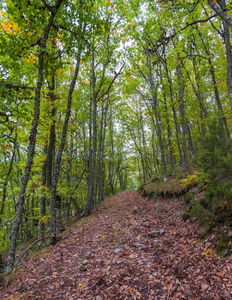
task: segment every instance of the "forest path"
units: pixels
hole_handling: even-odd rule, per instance
[[[230,258],[221,258],[209,250],[209,242],[199,242],[196,223],[182,222],[181,216],[183,201],[176,199],[149,201],[139,196],[136,191],[119,193],[109,198],[87,218],[79,221],[65,236],[59,244],[54,247],[44,250],[44,254],[23,265],[14,282],[10,287],[0,290],[0,299],[93,299],[97,300],[116,299],[232,299],[232,262]],[[152,232],[159,237],[149,237],[147,233]]]

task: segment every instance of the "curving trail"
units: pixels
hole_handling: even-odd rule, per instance
[[[178,199],[149,201],[139,196],[136,191],[118,193],[108,199],[89,217],[78,222],[55,247],[44,250],[44,254],[26,263],[16,275],[16,280],[10,287],[0,290],[0,299],[93,299],[97,300],[114,299],[215,299],[232,299],[232,258],[219,258],[211,249],[210,241],[198,242],[197,225],[193,222],[182,222],[181,215],[184,202]],[[155,230],[162,235],[157,237],[149,237],[148,233]],[[163,229],[165,235],[161,234]]]

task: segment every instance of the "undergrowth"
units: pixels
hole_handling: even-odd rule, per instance
[[[218,253],[223,255],[226,253],[227,255],[231,254],[232,246],[232,237],[227,233],[226,228],[232,227],[232,145],[227,141],[223,137],[221,130],[215,123],[210,126],[209,130],[210,134],[207,135],[202,142],[204,148],[199,152],[195,162],[196,168],[191,170],[185,179],[180,180],[177,176],[164,183],[161,179],[157,178],[143,184],[139,187],[138,191],[142,196],[155,197],[170,197],[184,195],[186,206],[182,219],[186,220],[193,217],[199,224],[199,232],[200,238],[205,238],[214,228],[221,227],[226,229],[221,231],[219,235],[215,237],[214,245]]]

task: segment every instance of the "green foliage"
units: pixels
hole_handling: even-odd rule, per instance
[[[191,217],[193,217],[198,221],[200,229],[200,237],[204,237],[215,227],[223,223],[228,225],[231,224],[232,216],[232,145],[226,141],[222,134],[220,125],[219,127],[214,121],[209,127],[209,134],[203,139],[202,143],[204,146],[203,151],[198,158],[198,164],[202,171],[197,173],[196,181],[198,184],[198,190],[190,190],[185,196],[185,201],[188,205],[182,219],[186,220]],[[216,248],[218,252],[225,250],[228,244],[228,239],[223,236],[217,240]],[[199,197],[199,193],[203,188],[204,190],[203,194]],[[188,178],[183,182],[188,182],[193,177]]]
[[[222,136],[221,127],[214,123],[209,126],[210,134],[203,139],[204,151],[200,157],[200,167],[202,168],[203,172],[208,179],[206,186],[206,198],[213,206],[215,201],[222,201],[219,199],[232,199],[232,145],[227,142]]]
[[[191,206],[191,208],[189,214],[191,216],[195,217],[199,223],[200,226],[205,224],[206,223],[208,224],[213,218],[214,217],[213,213],[208,210],[201,205],[200,201],[194,201]]]
[[[232,237],[227,235],[227,234],[224,233],[216,239],[216,249],[218,253],[222,255],[227,249],[228,253],[229,254],[232,252],[230,251],[232,247],[231,248]]]

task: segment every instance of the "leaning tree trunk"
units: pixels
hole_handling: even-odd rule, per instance
[[[2,200],[0,211],[0,225],[2,220],[2,216],[4,212],[4,211],[6,196],[7,187],[11,172],[13,168],[13,164],[15,156],[16,146],[16,144],[17,132],[16,135],[14,142],[14,147],[11,159],[10,164],[6,177],[3,187],[3,191]]]
[[[173,96],[172,82],[171,75],[169,72],[168,67],[166,61],[165,62],[164,66],[166,71],[168,83],[169,83],[170,95],[172,109],[175,127],[177,144],[179,152],[180,164],[182,171],[183,178],[185,178],[185,173],[188,167],[187,151],[185,145],[185,143],[183,148],[184,154],[184,161],[183,158],[180,140],[179,129],[175,107]]]
[[[38,75],[37,86],[35,91],[34,110],[34,115],[30,132],[29,143],[27,158],[25,169],[22,177],[22,181],[18,196],[17,203],[17,208],[15,217],[13,223],[10,236],[10,246],[6,270],[6,274],[10,274],[12,271],[14,266],[16,246],[17,237],[18,237],[19,228],[22,218],[24,199],[26,189],[29,178],[35,152],[36,139],[38,122],[40,113],[40,97],[43,79],[43,73],[44,55],[46,47],[46,43],[48,39],[50,31],[53,25],[54,19],[59,8],[64,0],[57,0],[55,5],[53,8],[53,12],[50,17],[49,22],[45,30],[40,46],[40,51],[38,59]]]
[[[96,167],[96,163],[97,141],[97,103],[95,87],[96,80],[95,73],[94,51],[93,49],[92,56],[91,66],[92,72],[91,80],[92,88],[92,103],[93,107],[92,116],[92,142],[93,140],[92,148],[90,152],[89,162],[90,164],[88,182],[88,190],[87,199],[83,215],[88,216],[95,205],[94,201],[95,197],[94,196],[94,192],[96,192],[94,188],[95,183]]]
[[[219,120],[219,125],[221,125],[222,129],[222,134],[225,140],[227,136],[227,138],[230,144],[231,142],[230,133],[225,116],[224,115],[223,109],[221,101],[219,94],[217,83],[216,79],[215,74],[214,66],[212,61],[211,56],[209,49],[206,44],[203,38],[202,37],[201,33],[198,29],[198,33],[202,41],[205,51],[207,55],[207,59],[209,64],[209,68],[212,79],[214,90],[215,97],[217,108],[218,106]],[[224,127],[225,131],[224,133],[223,129]]]
[[[157,102],[157,96],[156,94],[154,81],[152,73],[152,68],[150,54],[151,53],[147,52],[148,63],[149,75],[149,80],[152,97],[153,107],[155,115],[155,117],[156,131],[159,143],[160,150],[161,156],[161,162],[162,170],[163,180],[165,183],[168,179],[166,167],[165,162],[164,148],[163,144],[162,137],[161,129],[157,112],[158,107]]]
[[[57,240],[57,226],[59,215],[60,204],[56,195],[57,189],[58,180],[60,172],[60,166],[62,155],[66,140],[68,125],[71,112],[72,96],[76,82],[79,72],[81,53],[81,46],[79,50],[78,49],[77,60],[75,70],[72,80],[69,87],[68,95],[67,106],[64,123],[63,125],[62,136],[60,142],[59,148],[57,154],[54,171],[54,175],[52,179],[51,200],[51,230],[52,244],[56,244]]]
[[[223,22],[224,36],[224,40],[226,48],[226,52],[227,68],[227,85],[229,94],[231,109],[232,112],[232,52],[231,47],[230,30],[229,25],[225,22]],[[222,8],[223,8],[225,12],[226,8],[226,5],[225,0],[221,0],[220,3],[222,4]]]
[[[208,3],[211,8],[221,17],[223,21],[225,21],[228,25],[229,26],[232,28],[232,18],[228,15],[224,9],[220,7],[221,6],[216,3],[220,1],[210,0],[208,0]]]
[[[167,101],[166,95],[164,92],[164,102],[166,117],[167,128],[168,136],[168,145],[170,156],[170,163],[173,175],[175,175],[176,171],[175,172],[175,167],[173,159],[173,147],[171,139],[171,132],[170,121],[168,116],[168,112]],[[162,73],[160,69],[161,77],[160,75],[161,82],[164,88],[163,82]]]
[[[179,110],[181,117],[181,126],[183,134],[183,137],[184,143],[187,138],[187,141],[191,158],[193,159],[195,156],[194,149],[192,143],[191,137],[189,136],[188,131],[187,124],[184,111],[184,105],[183,101],[184,97],[184,85],[182,81],[183,76],[182,69],[182,64],[180,63],[176,68],[176,72],[178,80],[179,89],[178,90],[178,94]]]

